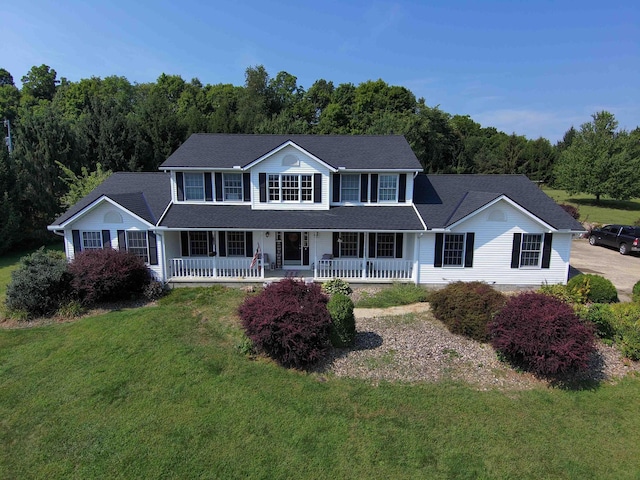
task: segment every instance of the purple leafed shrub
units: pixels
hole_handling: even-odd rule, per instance
[[[574,312],[570,305],[555,297],[538,293],[523,293],[510,299],[503,309],[499,312],[489,326],[493,347],[514,363],[539,375],[554,375],[572,371],[579,371],[587,368],[590,357],[595,350],[594,335],[593,328],[583,323]]]
[[[290,279],[269,284],[259,295],[248,297],[238,309],[246,335],[250,338],[258,351],[262,351],[285,367],[301,367],[314,363],[323,357],[329,343],[329,332],[331,320],[327,307],[327,298],[322,292],[320,286]]]
[[[109,300],[124,300],[141,294],[143,290],[149,283],[151,279],[149,270],[142,259],[130,253],[107,248],[99,250],[88,250],[77,254],[69,266],[69,270],[73,276],[72,284],[82,301],[87,304]]]

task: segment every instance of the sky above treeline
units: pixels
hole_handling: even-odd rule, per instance
[[[543,136],[555,144],[568,128],[591,120],[592,113],[606,109],[614,114],[621,128],[631,130],[640,124],[640,1],[479,1],[286,1],[149,1],[26,0],[10,2],[0,1],[0,67],[9,70],[17,84],[33,65],[46,64],[71,81],[97,76],[118,75],[136,83],[154,82],[162,73],[178,75],[188,81],[196,77],[204,84],[230,83],[243,86],[246,67],[263,65],[272,77],[282,70],[294,75],[306,90],[319,78],[339,84],[381,79],[390,84],[407,87],[430,106],[438,106],[447,113],[468,115],[481,124],[534,139]]]

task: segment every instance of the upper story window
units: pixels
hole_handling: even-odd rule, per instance
[[[378,202],[396,202],[398,199],[398,175],[379,175],[378,196]]]
[[[200,201],[204,201],[205,199],[204,177],[202,173],[184,173],[184,180],[185,200]]]
[[[346,174],[341,176],[340,189],[341,196],[340,197],[342,202],[358,202],[360,199],[360,175],[356,174]]]
[[[224,173],[224,201],[243,201],[243,195],[242,174],[238,173]]]
[[[286,202],[309,202],[313,201],[313,176],[308,174],[297,175],[285,174],[279,175],[271,173],[268,177],[268,198],[270,202],[277,202],[281,201]]]

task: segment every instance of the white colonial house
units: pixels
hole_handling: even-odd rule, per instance
[[[289,276],[320,281],[339,277],[354,283],[409,282],[440,285],[459,280],[479,280],[504,286],[535,286],[567,282],[572,235],[583,232],[582,226],[523,175],[426,175],[403,136],[263,135],[194,134],[161,165],[159,173],[116,173],[57,219],[48,229],[64,235],[66,256],[70,259],[81,250],[107,248],[125,249],[143,258],[158,279],[169,283],[226,282],[255,282]]]

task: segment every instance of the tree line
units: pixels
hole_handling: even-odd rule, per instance
[[[263,66],[246,68],[244,85],[221,84],[203,85],[197,78],[187,82],[179,76],[162,74],[154,83],[132,83],[123,76],[94,77],[73,82],[57,77],[57,72],[46,65],[32,67],[21,79],[22,87],[18,89],[10,72],[0,68],[0,118],[10,121],[13,150],[10,155],[6,148],[0,150],[0,253],[18,246],[40,243],[51,237],[45,227],[69,204],[70,179],[89,178],[92,172],[125,171],[154,171],[191,133],[366,134],[401,134],[406,137],[427,173],[521,173],[538,182],[549,183],[554,180],[554,168],[563,154],[582,133],[571,128],[556,146],[543,138],[532,140],[514,133],[509,135],[492,127],[483,127],[468,116],[447,114],[437,106],[429,106],[405,87],[389,85],[382,80],[334,85],[332,81],[318,79],[307,89],[298,84],[295,76],[283,71],[272,78]]]

